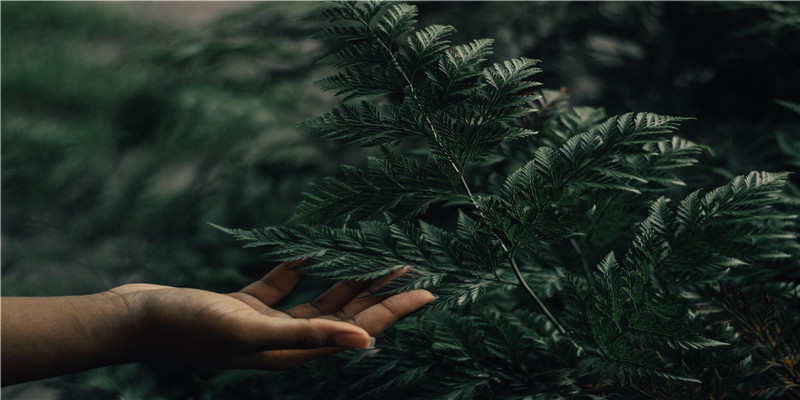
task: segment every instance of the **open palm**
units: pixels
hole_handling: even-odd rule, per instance
[[[346,280],[337,283],[313,301],[280,312],[272,307],[290,293],[301,277],[301,273],[292,269],[298,263],[283,263],[261,279],[239,291],[225,295],[202,290],[143,284],[124,285],[110,291],[122,296],[143,322],[138,325],[136,336],[145,342],[140,348],[148,349],[142,358],[161,359],[221,367],[273,369],[285,368],[348,348],[369,348],[373,343],[373,337],[382,332],[402,317],[434,299],[429,291],[415,290],[394,295],[364,297],[406,271],[402,269],[375,281]]]

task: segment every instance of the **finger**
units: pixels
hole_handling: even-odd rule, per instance
[[[337,283],[310,303],[302,304],[285,310],[286,313],[297,318],[313,318],[332,313],[341,308],[361,293],[373,282],[370,280],[360,280],[348,279]]]
[[[252,351],[260,351],[282,349],[309,349],[325,347],[360,348],[369,348],[374,346],[374,339],[363,329],[348,323],[323,319],[282,319],[265,317],[237,330],[241,336],[243,343],[248,343]]]
[[[401,318],[435,299],[434,295],[423,289],[418,289],[407,292],[400,293],[387,298],[380,302],[354,315],[350,320],[351,322],[367,331],[371,336],[375,336],[388,328]]]
[[[377,296],[372,295],[397,277],[406,273],[411,267],[404,267],[382,278],[369,287],[358,295],[357,298],[349,302],[332,314],[339,319],[345,321],[351,320],[353,316],[383,301],[391,296],[389,294]]]
[[[259,280],[242,289],[240,292],[250,295],[269,306],[275,305],[278,302],[290,292],[302,277],[303,273],[290,269],[300,264],[302,260],[286,262],[279,265]]]
[[[377,280],[345,280],[336,284],[310,303],[297,306],[285,311],[286,313],[296,317],[305,318],[312,318],[335,313],[347,307],[350,316],[381,301],[381,297],[358,299],[358,297],[368,296],[387,284],[396,277],[405,273],[410,267],[405,267],[394,271]]]

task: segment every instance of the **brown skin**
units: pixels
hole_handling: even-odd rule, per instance
[[[186,364],[228,368],[283,369],[349,348],[370,348],[376,336],[404,316],[433,300],[434,296],[426,290],[414,290],[390,296],[365,297],[407,270],[402,269],[376,281],[345,280],[334,285],[312,302],[281,311],[271,308],[292,290],[303,274],[291,269],[296,263],[283,263],[260,280],[237,292],[225,295],[202,290],[145,284],[124,285],[101,293],[83,296],[22,298],[2,297],[2,382],[3,386],[109,365],[158,359]]]

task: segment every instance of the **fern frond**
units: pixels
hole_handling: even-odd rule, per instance
[[[386,58],[383,54],[372,47],[369,41],[373,39],[370,33],[351,27],[353,32],[348,35],[352,37],[351,41],[359,40],[360,42],[344,48],[339,51],[329,55],[320,60],[320,63],[327,64],[337,68],[349,68],[365,66],[371,66],[376,64],[376,60],[380,60]],[[336,33],[331,33],[331,35],[340,36],[346,33],[337,31]]]
[[[476,89],[476,85],[470,81],[479,76],[478,65],[491,55],[493,50],[493,39],[480,39],[464,45],[455,46],[446,50],[438,63],[438,69],[430,72],[428,76],[435,91],[445,99],[468,94]]]
[[[349,99],[358,97],[373,98],[403,91],[402,90],[403,86],[397,79],[397,77],[393,70],[378,67],[373,69],[371,74],[364,75],[362,71],[348,69],[329,77],[321,79],[315,82],[321,89],[335,91],[337,95],[345,95],[345,99]]]
[[[498,63],[482,71],[482,82],[485,82],[485,88],[474,101],[474,107],[480,117],[482,123],[511,121],[534,111],[528,104],[534,97],[528,90],[533,87],[540,85],[540,83],[526,80],[535,74],[541,72],[541,69],[533,67],[540,61],[526,58],[507,60],[503,64]]]
[[[268,259],[275,261],[305,260],[301,268],[309,274],[334,279],[371,279],[383,276],[403,266],[413,266],[410,272],[391,281],[380,293],[393,293],[422,288],[429,289],[441,297],[435,306],[439,308],[454,307],[477,301],[495,283],[496,269],[501,267],[502,260],[497,258],[500,246],[482,236],[462,238],[452,233],[422,222],[416,224],[401,222],[390,224],[372,221],[360,223],[358,229],[337,229],[314,225],[294,225],[247,230],[216,227],[247,243],[244,247],[258,247]],[[483,246],[484,252],[472,253],[470,246]]]
[[[505,231],[507,226],[519,226],[527,232],[518,237],[544,238],[537,232],[538,224],[525,223],[532,221],[551,221],[565,232],[576,232],[578,224],[584,223],[594,204],[587,204],[583,214],[571,214],[551,208],[551,204],[565,203],[576,193],[591,190],[603,190],[622,191],[639,194],[644,190],[652,190],[650,179],[676,183],[671,170],[685,165],[690,156],[698,154],[701,148],[690,143],[679,140],[670,141],[668,146],[661,135],[673,132],[682,118],[660,116],[643,113],[613,117],[583,133],[571,136],[557,149],[541,147],[536,150],[531,160],[508,176],[502,186],[502,197],[498,199],[492,209],[497,221],[511,221],[507,223],[493,225],[496,231]],[[649,167],[660,164],[664,166],[663,171]],[[619,155],[625,148],[630,149],[625,156]],[[564,236],[556,233],[551,239]],[[656,153],[653,148],[664,149]]]
[[[356,22],[364,26],[370,26],[373,20],[383,9],[387,4],[384,2],[373,0],[356,2],[340,2],[315,14],[310,15],[305,19],[315,21],[342,22]]]
[[[786,248],[781,241],[796,241],[796,234],[783,230],[785,221],[796,218],[770,207],[779,201],[776,194],[785,183],[787,174],[754,172],[745,176],[736,177],[727,185],[711,191],[702,197],[695,191],[678,204],[675,214],[668,206],[668,201],[664,196],[653,203],[648,217],[640,224],[639,231],[622,264],[617,263],[612,252],[597,267],[595,294],[590,294],[589,289],[577,287],[579,303],[593,333],[584,339],[587,347],[605,361],[597,361],[604,366],[588,368],[593,374],[612,375],[623,381],[644,373],[671,379],[696,381],[691,377],[669,369],[669,360],[664,358],[672,351],[705,349],[727,344],[701,335],[685,322],[688,309],[681,299],[674,296],[674,291],[702,280],[716,279],[730,269],[775,256],[775,248]],[[626,356],[636,351],[659,351],[661,362],[655,363],[654,358],[643,355],[649,361],[642,363]]]
[[[397,3],[388,7],[382,19],[377,23],[376,28],[377,37],[383,44],[386,48],[390,48],[395,40],[413,30],[413,26],[416,22],[417,7],[403,3]]]
[[[334,39],[346,42],[361,42],[369,40],[373,37],[371,33],[359,26],[349,25],[335,25],[326,28],[311,35],[312,38],[319,39]]]
[[[658,354],[646,351],[639,351],[631,353],[621,353],[602,359],[595,357],[587,357],[581,361],[580,369],[584,373],[595,378],[598,383],[605,379],[611,379],[622,386],[653,377],[657,377],[685,382],[700,383],[700,381],[677,370],[652,361],[658,359]]]
[[[391,212],[401,218],[407,218],[424,213],[432,203],[460,199],[454,190],[457,186],[457,177],[442,174],[442,170],[449,172],[451,170],[439,168],[430,158],[421,167],[413,160],[392,151],[383,147],[383,159],[371,158],[367,171],[349,166],[343,167],[344,175],[340,178],[327,178],[324,186],[312,186],[311,190],[305,193],[303,201],[296,207],[294,220],[315,223],[326,222],[337,218],[346,217],[352,222],[378,216],[385,212]]]
[[[775,248],[786,248],[782,244],[786,241],[796,240],[796,234],[785,229],[797,216],[779,212],[772,208],[779,200],[777,194],[785,183],[788,174],[778,173],[754,172],[744,176],[735,177],[729,184],[709,192],[701,198],[697,191],[689,195],[677,206],[677,220],[671,221],[669,216],[671,212],[665,209],[663,201],[654,204],[650,217],[643,223],[631,249],[626,257],[633,265],[648,261],[658,275],[675,273],[690,279],[714,279],[733,265],[744,265],[754,261],[786,256]],[[694,273],[682,269],[688,265],[703,266]]]
[[[561,129],[553,128],[558,130],[558,136],[565,140],[574,135],[588,130],[594,125],[606,119],[606,114],[604,110],[599,108],[585,107],[573,107],[566,112],[551,120],[562,127]]]
[[[375,105],[369,102],[363,101],[356,105],[343,103],[321,116],[301,123],[301,127],[326,139],[367,146],[373,146],[395,142],[407,137],[423,135],[421,129],[415,129],[411,121],[404,120],[391,107]]]
[[[542,329],[542,320],[485,312],[477,312],[459,316],[443,312],[432,311],[413,319],[413,329],[396,330],[378,341],[381,352],[369,356],[353,358],[347,356],[332,360],[330,364],[359,375],[357,381],[347,381],[348,387],[358,399],[366,399],[399,396],[410,399],[430,398],[432,393],[438,398],[461,399],[497,398],[512,399],[523,399],[531,393],[540,393],[553,399],[578,394],[576,382],[568,378],[570,369],[562,360],[575,350],[561,349],[549,338],[553,330]],[[566,353],[560,358],[552,353]],[[428,366],[422,374],[420,366]],[[409,353],[410,348],[418,349]],[[420,348],[423,343],[430,344]]]
[[[411,37],[407,38],[408,47],[404,47],[398,50],[397,57],[401,66],[407,68],[411,71],[411,76],[414,76],[420,70],[427,67],[433,63],[438,59],[440,53],[448,47],[450,42],[447,38],[453,34],[455,30],[452,26],[436,25],[431,25],[417,32]]]

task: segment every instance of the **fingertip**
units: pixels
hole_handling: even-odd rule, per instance
[[[415,289],[408,292],[410,293],[421,301],[425,302],[422,304],[427,304],[434,301],[440,297],[434,294],[427,290],[423,289]]]
[[[355,332],[344,332],[336,335],[334,338],[335,346],[350,348],[371,349],[375,347],[376,339],[368,334],[363,334]]]
[[[304,263],[305,261],[304,259],[300,259],[298,260],[286,261],[280,264],[275,269],[280,268],[286,270],[295,272],[301,275],[303,271],[300,269],[296,267],[298,267]]]
[[[383,306],[392,310],[392,312],[395,316],[395,320],[401,318],[406,315],[435,300],[436,297],[430,292],[424,289],[415,289],[405,292],[403,292],[393,295],[382,302]]]

